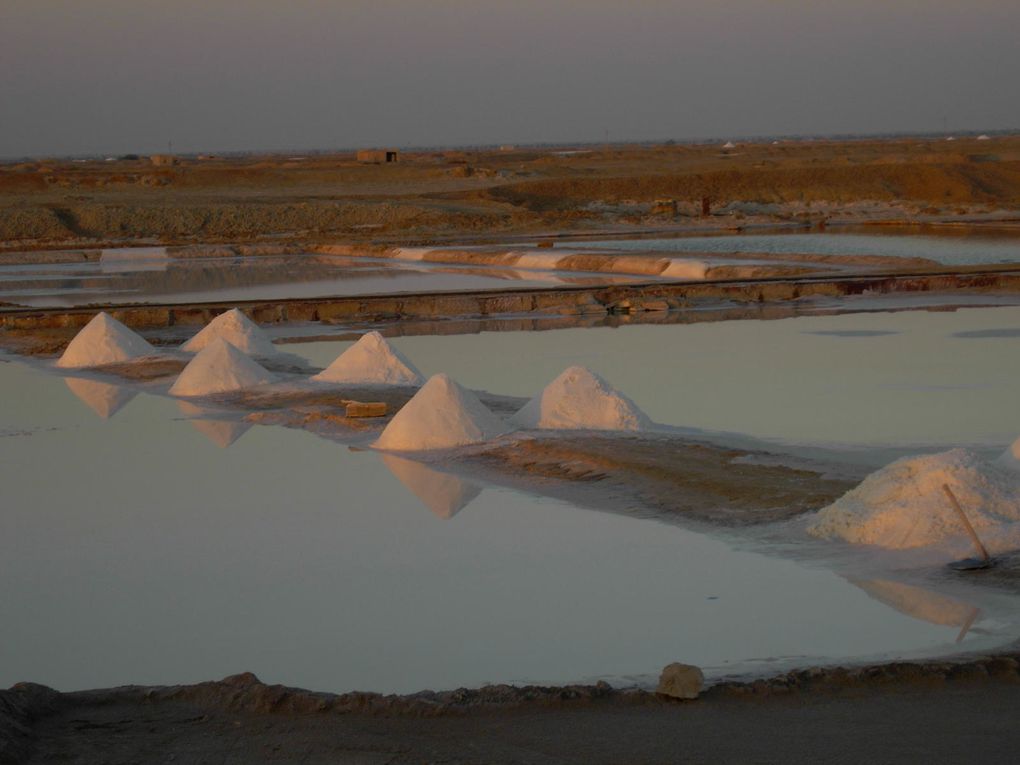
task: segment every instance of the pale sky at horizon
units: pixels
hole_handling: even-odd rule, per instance
[[[758,135],[901,132],[1020,129],[1020,100],[1013,95],[1020,70],[1020,1],[980,0],[951,4],[942,0],[727,0],[632,0],[628,4],[603,0],[286,0],[0,0],[0,157],[161,151],[172,139],[175,151],[280,150],[386,145],[405,146],[590,141],[647,140]]]

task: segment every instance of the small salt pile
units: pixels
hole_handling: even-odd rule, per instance
[[[128,361],[133,359],[157,354],[157,350],[139,335],[106,313],[101,311],[75,336],[55,365],[62,368],[85,368]]]
[[[598,375],[583,367],[573,366],[564,371],[537,396],[533,398],[512,417],[513,422],[522,428],[541,429],[590,429],[635,431],[645,429],[653,425],[648,417],[628,398],[614,389]]]
[[[199,352],[216,338],[223,338],[238,349],[251,356],[268,357],[275,356],[278,352],[267,334],[241,311],[235,308],[219,315],[192,338],[181,346],[181,350],[188,352]]]
[[[169,391],[171,395],[182,396],[201,396],[245,389],[275,381],[276,377],[233,345],[221,338],[216,338],[194,357],[183,370]]]
[[[1020,472],[1020,438],[1018,438],[1001,454],[995,462],[996,465],[1010,471],[1016,472]]]
[[[471,392],[463,388],[445,374],[440,373],[430,378],[415,395],[392,419],[373,446],[378,449],[397,451],[414,451],[448,448],[485,441],[507,432],[507,425],[494,414]]]
[[[954,449],[943,453],[902,458],[871,474],[858,486],[816,514],[807,529],[812,536],[897,549],[905,549],[951,543],[965,553],[970,542],[942,487],[947,484],[955,495],[981,540],[990,551],[1001,551],[1016,545],[1020,532],[1020,484],[1014,474],[987,463],[968,450]]]
[[[312,377],[313,380],[334,383],[366,384],[375,385],[401,385],[420,386],[424,379],[421,374],[408,359],[391,345],[386,340],[379,332],[373,331],[365,334],[353,345],[348,348],[326,369]]]
[[[708,266],[705,262],[691,259],[680,259],[674,258],[668,260],[666,268],[658,274],[662,277],[681,279],[700,280],[705,279],[708,271]]]

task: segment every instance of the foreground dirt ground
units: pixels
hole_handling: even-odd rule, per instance
[[[727,149],[717,144],[495,150],[408,152],[394,164],[358,164],[353,154],[303,156],[181,157],[172,165],[155,164],[147,157],[104,158],[88,161],[33,160],[0,165],[0,242],[7,249],[116,241],[185,242],[315,240],[342,237],[346,240],[423,242],[557,231],[714,226],[736,227],[755,222],[817,223],[829,219],[936,220],[962,216],[1015,214],[1020,207],[1020,137],[1004,136],[981,141],[974,138],[772,142],[748,143]],[[709,217],[702,218],[703,199],[709,200]]]
[[[1015,658],[1005,656],[962,664],[897,664],[853,670],[808,670],[756,683],[716,686],[695,702],[678,702],[643,692],[617,692],[604,685],[556,689],[489,689],[398,697],[351,694],[339,697],[264,685],[248,674],[220,682],[170,688],[126,688],[61,695],[39,686],[21,686],[0,694],[0,763],[168,763],[388,763],[704,763],[727,762],[784,763],[896,763],[1015,762],[1020,736],[1010,711],[1020,702],[1020,679]]]

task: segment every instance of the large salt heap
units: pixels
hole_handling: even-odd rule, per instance
[[[985,546],[992,552],[1013,548],[1020,542],[1020,483],[1013,474],[985,462],[968,450],[954,449],[936,454],[902,458],[868,476],[860,485],[817,513],[808,526],[808,532],[817,537],[901,549],[947,544],[962,554],[970,549],[970,541],[942,486],[949,485]]]
[[[216,338],[194,357],[183,370],[169,391],[171,395],[182,396],[200,396],[246,389],[276,381],[275,376],[237,348],[222,338]]]
[[[219,315],[188,341],[181,346],[181,350],[188,352],[199,352],[217,337],[223,339],[250,356],[271,357],[278,353],[274,345],[267,334],[241,311],[235,308]]]
[[[482,488],[455,475],[438,471],[418,462],[390,454],[382,456],[383,461],[392,474],[440,519],[449,520],[478,496]]]
[[[362,336],[358,341],[348,348],[323,371],[313,376],[312,380],[334,383],[419,386],[425,379],[409,360],[391,345],[386,340],[379,332],[371,331]]]
[[[64,368],[85,368],[123,362],[142,357],[154,355],[158,352],[142,337],[106,313],[101,311],[82,329],[68,345],[60,359],[56,362],[56,366]]]
[[[652,424],[648,417],[628,398],[614,389],[598,375],[583,367],[573,366],[568,368],[513,416],[513,422],[522,428],[541,429],[590,429],[635,431],[645,429]]]
[[[448,448],[485,441],[507,432],[507,425],[494,414],[471,392],[463,388],[445,374],[440,373],[430,378],[415,395],[393,418],[373,445],[378,449],[398,451],[414,451]]]

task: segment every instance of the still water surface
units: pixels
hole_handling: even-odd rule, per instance
[[[67,690],[120,684],[195,682],[249,669],[267,681],[330,690],[410,691],[507,681],[559,682],[650,677],[671,660],[694,662],[717,674],[795,657],[800,663],[856,657],[942,652],[1006,641],[1013,633],[1001,614],[966,596],[856,582],[824,567],[762,554],[754,545],[494,487],[285,429],[241,424],[226,416],[181,408],[153,386],[127,391],[67,382],[38,364],[0,361],[0,485],[4,494],[0,516],[0,625],[0,688],[25,679]],[[1019,374],[1020,309],[985,309],[946,314],[904,313],[683,326],[396,338],[395,344],[427,372],[446,370],[470,386],[528,396],[570,363],[584,363],[603,373],[660,422],[778,437],[864,443],[877,441],[986,442],[1020,431],[1013,383]],[[344,347],[343,342],[287,346],[326,364]]]

